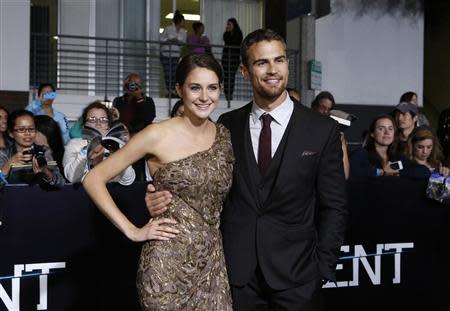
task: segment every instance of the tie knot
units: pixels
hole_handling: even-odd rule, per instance
[[[259,118],[261,119],[263,123],[263,127],[270,125],[270,123],[271,123],[273,119],[270,114],[264,114]]]

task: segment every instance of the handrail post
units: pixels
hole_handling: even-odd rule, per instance
[[[37,71],[36,69],[37,65],[37,61],[36,55],[37,51],[36,44],[37,39],[35,38],[37,37],[36,34],[34,34],[33,39],[34,39],[33,44],[33,98],[34,100],[36,96],[37,82]]]
[[[108,86],[107,80],[108,74],[108,47],[109,41],[110,40],[106,39],[105,60],[105,97],[105,101],[107,100]]]

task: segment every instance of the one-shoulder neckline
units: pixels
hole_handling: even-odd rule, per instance
[[[173,161],[161,163],[163,165],[155,171],[153,175],[154,179],[160,172],[160,171],[168,167],[177,163],[182,162],[199,155],[210,152],[216,144],[219,139],[219,134],[220,130],[219,123],[214,123],[216,129],[214,138],[213,142],[210,147],[204,150],[199,151],[191,154],[187,156]]]

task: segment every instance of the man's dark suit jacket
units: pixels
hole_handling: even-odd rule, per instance
[[[243,286],[248,283],[258,264],[270,288],[279,290],[296,287],[314,280],[326,279],[335,281],[335,270],[341,245],[344,238],[347,215],[345,181],[342,162],[342,152],[337,123],[330,118],[322,116],[294,101],[294,109],[287,128],[265,175],[261,177],[252,147],[249,128],[249,115],[251,111],[252,103],[223,115],[217,120],[230,130],[233,149],[236,160],[234,168],[232,187],[225,203],[221,219],[225,255],[230,284],[236,286]]]

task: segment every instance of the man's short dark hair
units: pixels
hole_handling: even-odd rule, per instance
[[[248,68],[248,59],[247,52],[250,47],[254,44],[263,41],[278,41],[282,42],[286,50],[286,43],[283,37],[274,31],[270,29],[258,29],[247,35],[243,41],[241,45],[240,54],[241,54],[242,64]]]

